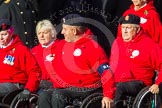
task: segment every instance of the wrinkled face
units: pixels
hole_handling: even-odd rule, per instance
[[[69,25],[65,25],[63,24],[61,33],[64,35],[65,41],[70,42],[74,42],[75,40],[75,35],[74,30],[75,28],[74,27]]]
[[[51,41],[53,38],[51,34],[51,31],[47,29],[41,28],[37,31],[37,36],[40,44],[43,45],[48,45]]]
[[[147,0],[132,0],[132,1],[135,6],[139,6],[140,7],[144,5]]]
[[[137,27],[135,26],[133,25],[135,24],[122,24],[121,27],[122,31],[122,35],[123,41],[128,42],[132,40],[137,34],[139,31]]]
[[[5,46],[11,41],[12,33],[12,32],[9,28],[8,30],[4,30],[0,31],[0,45],[5,45]]]

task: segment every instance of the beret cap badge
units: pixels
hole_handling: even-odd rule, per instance
[[[63,18],[63,23],[65,23],[65,18]]]
[[[129,20],[129,16],[127,15],[125,18],[126,22],[127,21]]]
[[[7,19],[0,19],[0,32],[2,30],[6,30],[10,28],[11,26],[11,22]]]
[[[4,22],[2,25],[2,29],[4,30],[8,27],[7,26]]]

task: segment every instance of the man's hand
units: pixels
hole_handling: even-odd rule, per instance
[[[111,108],[111,103],[112,105],[113,100],[107,97],[103,97],[102,102],[102,108]]]
[[[160,93],[159,92],[159,88],[157,84],[153,84],[149,89],[151,93],[156,94]]]
[[[21,101],[28,101],[30,96],[30,91],[26,89],[25,89],[20,93],[18,95],[18,99]]]

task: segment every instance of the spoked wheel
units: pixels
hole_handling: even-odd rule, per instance
[[[94,93],[90,95],[84,99],[81,106],[79,107],[82,108],[101,108],[102,104],[101,105],[101,101],[103,97],[102,93]]]
[[[136,97],[134,101],[133,106],[132,108],[156,108],[158,100],[158,95],[157,94],[153,94],[149,91],[149,87],[146,87],[140,91]]]
[[[38,95],[36,94],[31,94],[30,97],[29,101],[21,101],[18,99],[18,95],[15,97],[11,103],[10,108],[36,108],[37,106]]]

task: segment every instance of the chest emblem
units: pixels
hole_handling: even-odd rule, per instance
[[[143,24],[147,22],[147,19],[142,17],[140,19],[140,23]]]
[[[81,49],[78,48],[74,50],[73,55],[76,56],[80,56],[82,54]]]
[[[46,60],[44,61],[50,61],[50,62],[54,60],[54,56],[56,56],[54,54],[50,54],[46,56]]]
[[[13,65],[14,65],[14,63],[15,57],[14,57],[10,55],[6,55],[3,62],[4,64]]]
[[[138,56],[139,54],[139,50],[135,50],[133,51],[132,52],[132,56],[131,54],[130,58],[134,58]]]

